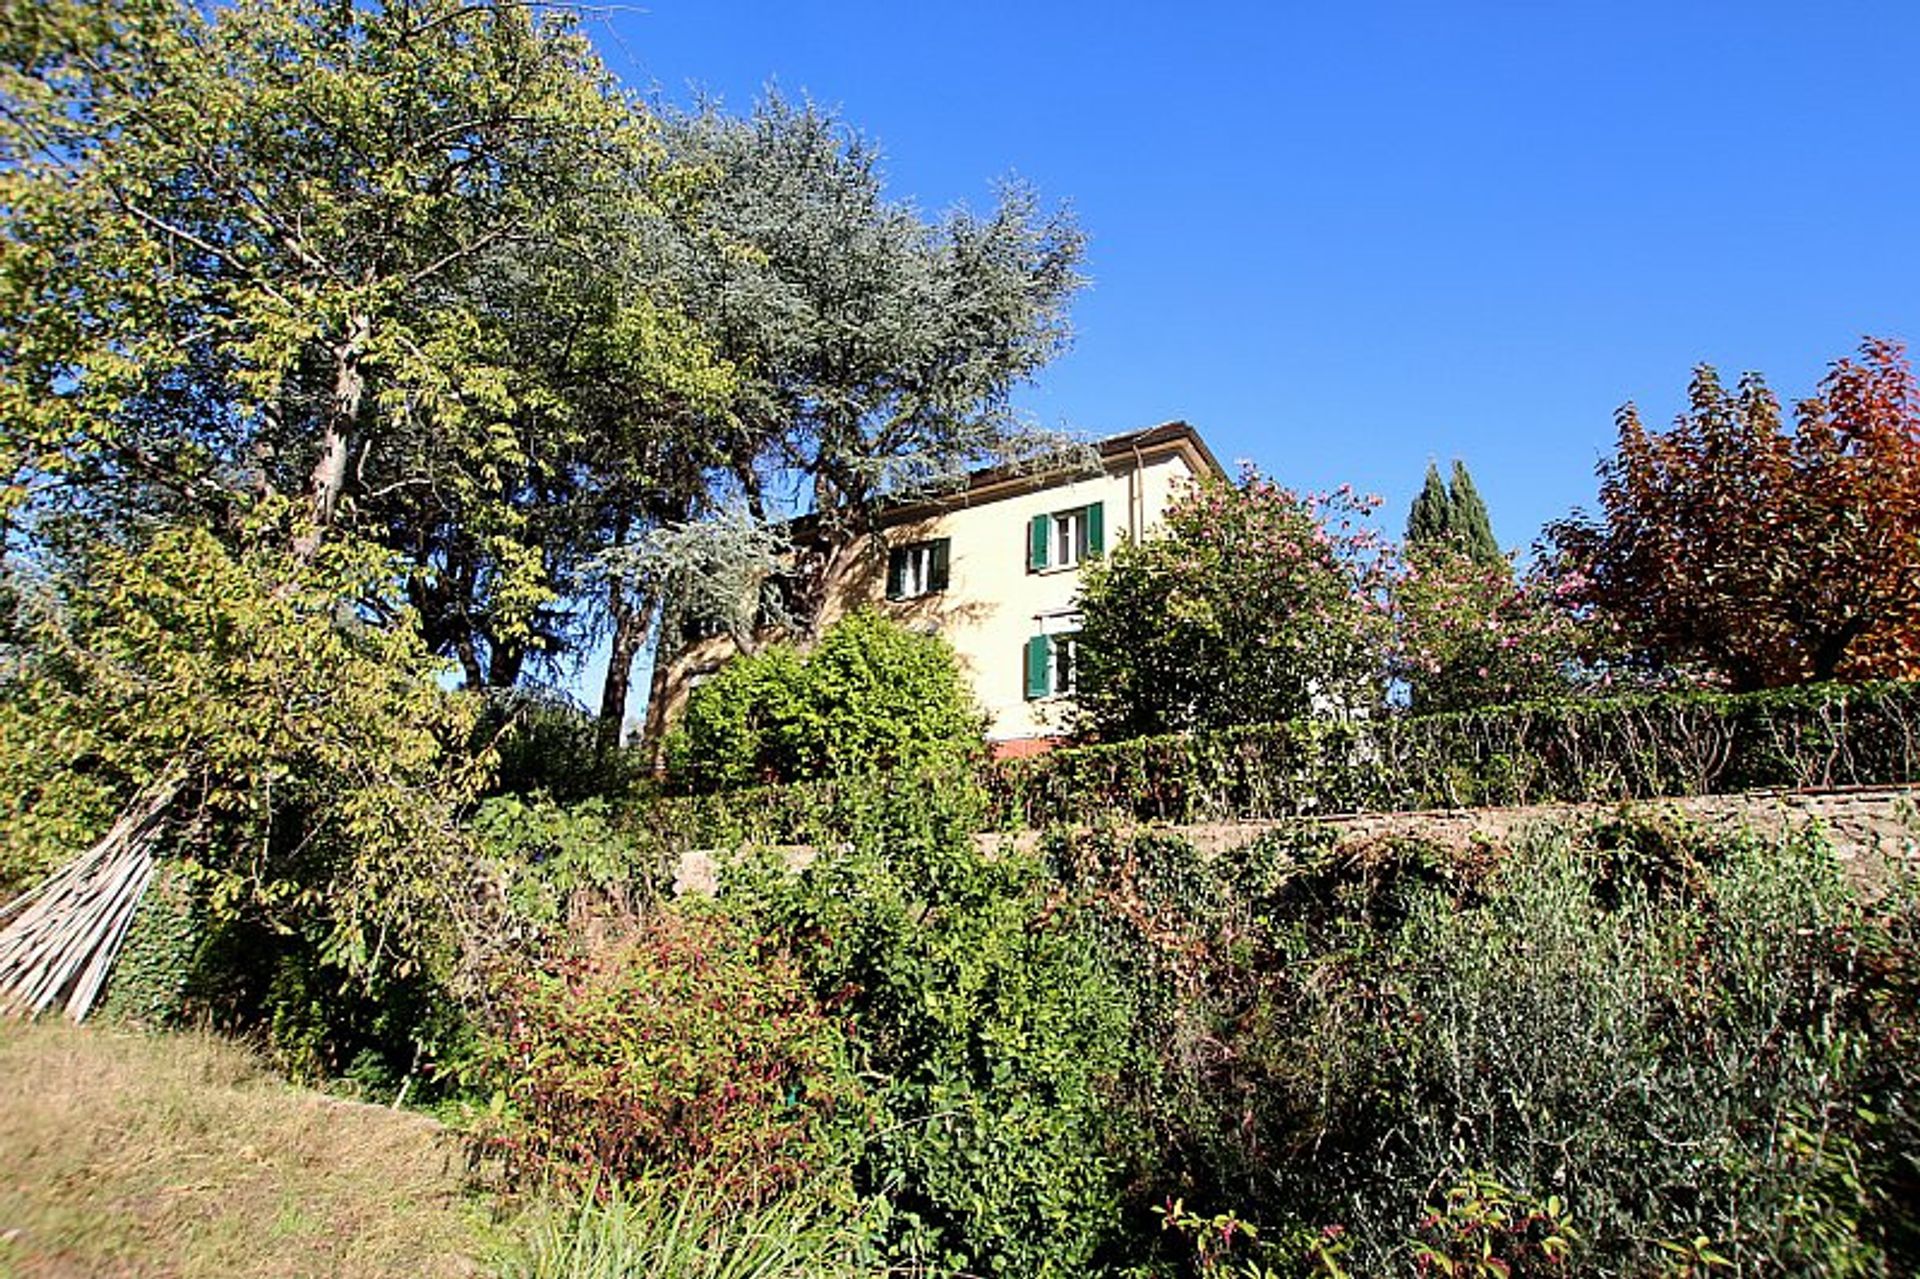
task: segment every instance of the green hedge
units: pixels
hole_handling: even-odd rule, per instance
[[[984,767],[982,780],[991,798],[990,824],[1005,829],[1124,820],[1182,823],[1295,817],[1329,813],[1665,797],[1764,789],[1901,783],[1920,780],[1920,682],[1813,686],[1744,695],[1690,693],[1515,707],[1422,717],[1387,716],[1357,723],[1292,722],[1072,748]],[[816,841],[870,780],[854,779],[666,800],[636,815],[665,847]],[[891,786],[925,784],[910,777],[894,777]]]
[[[1349,812],[1665,797],[1770,788],[1899,783],[1920,779],[1920,683],[1818,686],[1737,696],[1697,693],[1517,707],[1420,717],[1390,717],[1348,724],[1295,722],[1071,749],[996,766],[986,779],[1002,824],[1034,827],[1115,817],[1181,823]]]

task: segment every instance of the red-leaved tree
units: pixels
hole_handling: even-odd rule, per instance
[[[1798,404],[1791,429],[1762,377],[1749,373],[1729,392],[1709,365],[1695,369],[1688,409],[1666,433],[1646,431],[1631,403],[1619,412],[1617,453],[1599,467],[1601,519],[1577,513],[1546,531],[1566,594],[1611,616],[1647,657],[1661,665],[1700,666],[1740,691],[1828,679],[1901,678],[1920,673],[1920,392],[1899,342],[1869,338],[1856,358],[1834,363],[1815,396]]]

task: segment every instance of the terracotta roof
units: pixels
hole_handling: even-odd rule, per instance
[[[1159,425],[1106,437],[1091,443],[1103,460],[1116,459],[1171,443],[1190,442],[1205,466],[1224,478],[1227,474],[1195,428],[1183,421],[1171,421]],[[981,468],[969,474],[964,487],[952,493],[901,503],[903,507],[917,508],[929,505],[950,504],[979,490],[1013,480],[1029,480],[1036,488],[1071,472],[1068,467],[1036,468],[1034,461],[1017,461]]]
[[[1195,428],[1183,421],[1175,420],[1151,427],[1108,437],[1096,443],[1104,457],[1120,456],[1137,448],[1142,449],[1166,442],[1185,439],[1190,440],[1209,468],[1222,477],[1226,477],[1227,473]]]
[[[1075,468],[1036,466],[1035,459],[996,464],[969,473],[964,485],[947,492],[883,504],[878,518],[882,526],[939,511],[973,505],[981,491],[1010,486],[1015,492],[1032,491],[1074,477]],[[1169,446],[1190,445],[1204,467],[1225,478],[1227,473],[1194,427],[1185,422],[1176,420],[1090,442],[1103,461],[1123,459],[1130,455]],[[818,516],[808,513],[793,518],[786,526],[794,537],[805,538],[814,529]],[[982,500],[996,500],[1012,494],[996,493]]]

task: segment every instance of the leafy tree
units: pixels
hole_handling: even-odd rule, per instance
[[[557,651],[567,640],[555,606],[574,545],[598,533],[578,501],[584,476],[634,470],[639,441],[606,407],[711,398],[727,381],[669,302],[649,292],[615,248],[647,213],[661,156],[647,120],[618,92],[567,13],[518,4],[453,0],[246,0],[222,7],[161,0],[105,5],[59,0],[9,12],[0,43],[0,202],[7,211],[8,270],[0,274],[0,454],[9,534],[46,546],[66,514],[83,518],[82,540],[101,521],[191,520],[230,529],[237,507],[266,493],[300,497],[310,518],[289,534],[305,555],[342,527],[385,542],[411,559],[410,595],[433,647],[459,658],[471,683],[511,684],[529,656]]]
[[[1082,588],[1077,700],[1098,733],[1121,737],[1273,721],[1312,714],[1343,713],[1377,703],[1387,637],[1387,548],[1362,522],[1378,504],[1344,488],[1330,495],[1302,498],[1249,470],[1235,483],[1209,477],[1169,508],[1162,529],[1139,543],[1124,543],[1088,569]]]
[[[1436,465],[1430,462],[1422,489],[1410,508],[1406,536],[1409,555],[1451,547],[1463,551],[1477,563],[1492,566],[1502,561],[1502,554],[1492,532],[1488,512],[1463,461],[1454,460],[1451,484],[1442,479]]]
[[[638,419],[653,445],[622,450],[626,465],[592,469],[608,479],[597,528],[603,550],[589,560],[612,649],[600,703],[602,745],[618,740],[635,662],[649,639],[671,654],[687,610],[699,614],[716,589],[747,602],[730,627],[750,650],[770,543],[786,541],[775,525],[781,496],[797,490],[812,509],[812,533],[778,566],[788,617],[804,635],[814,631],[831,562],[867,529],[881,500],[952,483],[975,465],[1054,446],[1053,437],[1028,429],[1011,410],[1008,392],[1066,344],[1065,304],[1076,286],[1081,236],[1063,214],[1043,214],[1030,192],[1009,189],[986,218],[955,212],[936,222],[885,196],[877,154],[833,114],[771,98],[743,120],[710,108],[665,117],[666,179],[657,184],[661,216],[639,216],[612,253],[692,321],[707,374],[659,389],[629,375],[603,401],[613,422]]]
[[[1081,239],[1069,220],[1010,190],[986,218],[957,213],[933,223],[883,196],[875,154],[828,114],[771,101],[749,121],[706,110],[674,118],[666,135],[615,87],[566,11],[499,2],[255,0],[211,8],[177,0],[102,5],[56,0],[9,13],[0,31],[0,184],[9,253],[0,284],[0,532],[11,549],[72,550],[101,525],[181,520],[230,531],[261,495],[299,496],[311,523],[290,533],[305,554],[343,531],[382,542],[409,561],[408,595],[432,649],[457,660],[469,685],[507,686],[607,635],[613,652],[601,698],[602,746],[617,742],[633,663],[652,633],[673,575],[634,576],[604,554],[707,516],[735,486],[764,523],[768,481],[797,475],[811,485],[830,557],[882,496],[941,482],[1026,440],[1007,393],[1062,346]],[[809,626],[819,593],[794,593]]]
[[[1456,522],[1460,529],[1460,536],[1469,554],[1478,562],[1491,563],[1501,557],[1501,551],[1493,533],[1487,508],[1464,462],[1456,458],[1453,464],[1451,486]]]
[[[870,610],[860,610],[833,624],[805,657],[790,643],[775,643],[729,663],[695,690],[667,746],[670,768],[684,783],[709,788],[915,767],[939,760],[962,764],[980,751],[984,723],[945,640],[911,631]]]
[[[1435,462],[1430,460],[1421,491],[1415,498],[1410,508],[1405,538],[1409,546],[1437,544],[1448,539],[1452,516],[1452,498]]]
[[[767,516],[763,493],[770,477],[799,482],[814,521],[789,594],[800,629],[811,631],[824,601],[821,588],[832,559],[872,526],[873,511],[885,499],[952,485],[975,466],[1058,444],[1052,436],[1032,431],[1014,414],[1009,393],[1062,349],[1070,338],[1065,306],[1078,285],[1083,237],[1065,212],[1044,213],[1031,191],[1009,186],[985,217],[959,210],[931,222],[910,205],[887,199],[877,152],[828,112],[772,97],[743,120],[709,109],[666,118],[664,138],[674,162],[704,176],[675,207],[682,230],[665,250],[684,305],[740,375],[737,393],[710,433],[731,456],[731,470],[755,516]]]
[[[426,652],[402,601],[396,566],[376,550],[340,539],[303,558],[288,550],[284,525],[255,527],[244,551],[231,552],[204,530],[168,527],[141,544],[99,547],[87,581],[33,626],[34,649],[0,687],[0,765],[23,784],[10,790],[7,840],[44,836],[48,861],[100,835],[115,809],[164,777],[182,782],[170,824],[169,848],[202,889],[217,921],[248,919],[306,935],[327,963],[357,978],[427,969],[448,977],[471,903],[455,868],[466,848],[458,819],[481,774],[461,756],[473,726],[473,701],[437,686],[443,666]]]
[[[1777,400],[1758,374],[1748,374],[1729,392],[1710,366],[1696,368],[1688,408],[1667,433],[1647,432],[1631,403],[1619,411],[1617,453],[1601,464],[1600,519],[1577,513],[1547,531],[1568,598],[1611,616],[1647,658],[1663,665],[1699,665],[1739,691],[1833,678],[1909,677],[1920,670],[1920,395],[1901,346],[1888,340],[1866,339],[1857,360],[1839,359],[1787,429]]]

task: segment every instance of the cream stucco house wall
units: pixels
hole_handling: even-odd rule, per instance
[[[1097,445],[1098,467],[1030,474],[996,468],[975,474],[961,492],[889,511],[876,538],[845,557],[828,587],[821,628],[862,605],[875,607],[910,627],[937,632],[951,644],[989,720],[988,737],[1001,754],[1016,754],[1043,743],[1068,727],[1078,615],[1075,608],[1083,564],[1124,538],[1137,539],[1156,524],[1175,497],[1199,475],[1223,472],[1194,428],[1177,422],[1102,440]],[[668,723],[676,717],[693,682],[731,656],[732,644],[718,637],[693,645],[673,661],[660,687]]]

